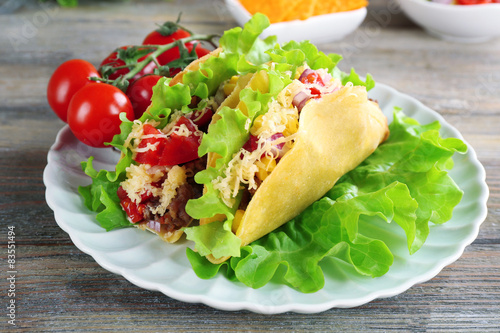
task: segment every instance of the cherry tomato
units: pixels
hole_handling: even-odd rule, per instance
[[[143,61],[149,54],[144,55],[138,58],[132,52],[126,56],[126,59],[121,59],[117,50],[115,50],[104,59],[101,63],[99,67],[99,71],[101,75],[105,74],[104,71],[104,66],[110,66],[115,68]],[[154,62],[150,62],[138,73],[132,78],[128,80],[131,83],[143,76],[148,74],[152,74],[157,66]],[[109,80],[114,80],[123,75],[125,75],[130,72],[130,68],[120,68],[115,71],[107,76]],[[126,50],[131,46],[123,46],[119,49]]]
[[[47,99],[50,106],[59,118],[65,122],[67,122],[67,116],[68,106],[73,95],[84,86],[95,81],[89,81],[89,77],[100,77],[99,73],[93,65],[85,60],[77,59],[73,59],[63,63],[55,70],[50,79],[47,88]]]
[[[138,79],[131,84],[128,88],[126,93],[133,106],[135,117],[136,119],[140,118],[149,106],[151,102],[151,98],[153,93],[152,87],[155,86],[158,81],[163,76],[157,75],[152,74],[150,75],[146,75]]]
[[[474,5],[483,4],[492,3],[492,0],[457,0],[457,4],[460,5]]]
[[[177,40],[191,36],[189,32],[168,23],[163,25],[160,29],[154,31],[147,35],[142,44],[145,45],[164,45],[169,44]],[[166,65],[174,60],[179,59],[180,55],[179,48],[175,47],[164,52],[156,58],[160,65]],[[188,52],[191,52],[195,44],[195,52],[198,58],[199,58],[211,52],[203,47],[198,43],[193,41],[185,44]],[[179,72],[181,69],[171,69],[170,75],[172,76]]]
[[[114,135],[119,134],[121,121],[119,118],[120,113],[125,112],[128,120],[134,120],[134,115],[132,105],[125,94],[121,90],[114,86],[100,83],[102,84],[95,84],[87,85],[80,89],[72,98],[68,108],[68,123],[73,133],[79,140],[88,145],[94,147],[107,147],[104,143],[112,141]]]
[[[145,45],[163,45],[168,44],[180,39],[185,38],[190,36],[190,33],[182,29],[169,26],[170,27],[164,29],[165,25],[159,29],[152,32],[147,35],[144,40],[142,44]],[[158,62],[162,65],[165,65],[174,60],[179,58],[180,56],[178,47],[174,47],[174,48],[167,50],[157,57]]]

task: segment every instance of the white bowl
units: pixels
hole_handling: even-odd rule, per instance
[[[399,0],[401,8],[406,15],[417,24],[424,28],[429,34],[446,40],[460,42],[484,42],[500,35],[500,4],[496,3],[475,5],[457,5],[443,4],[421,0]]]
[[[367,14],[367,9],[364,7],[356,10],[315,16],[310,17],[306,20],[298,20],[276,23],[271,24],[262,34],[264,38],[271,35],[276,35],[280,44],[292,40],[308,40],[316,44],[331,42],[340,40],[358,28],[363,21]],[[251,14],[236,0],[225,0],[228,9],[238,24],[242,26],[251,18]]]

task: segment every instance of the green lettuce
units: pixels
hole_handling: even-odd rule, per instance
[[[461,140],[454,138],[442,138],[439,134],[440,123],[436,122],[421,126],[416,120],[406,117],[401,110],[395,109],[393,121],[390,125],[390,138],[358,167],[342,177],[328,193],[298,216],[273,232],[241,249],[241,255],[221,264],[212,264],[198,253],[188,248],[187,255],[197,276],[207,279],[213,277],[224,267],[229,278],[239,281],[253,288],[260,288],[277,276],[285,283],[305,293],[319,291],[324,285],[324,276],[320,262],[326,258],[335,258],[351,265],[359,274],[374,277],[383,276],[393,263],[393,255],[384,241],[366,231],[366,224],[376,219],[387,222],[387,228],[394,227],[389,223],[393,222],[405,232],[409,254],[414,253],[422,246],[429,233],[429,223],[444,223],[451,218],[453,209],[461,200],[463,193],[448,174],[448,169],[453,166],[452,157],[454,153],[465,153],[467,148]]]

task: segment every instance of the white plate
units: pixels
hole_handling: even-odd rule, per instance
[[[187,302],[199,302],[222,310],[239,310],[244,309],[259,313],[272,314],[290,311],[305,313],[315,313],[336,307],[355,307],[379,298],[394,296],[405,291],[414,285],[434,278],[445,266],[454,262],[462,255],[464,248],[476,238],[480,226],[487,214],[488,189],[485,180],[485,172],[471,146],[465,155],[457,155],[451,175],[465,193],[462,201],[456,208],[452,220],[442,225],[432,225],[430,234],[424,246],[415,254],[410,256],[406,247],[406,239],[401,229],[394,224],[390,225],[385,224],[375,227],[385,228],[396,240],[387,245],[395,254],[394,263],[387,274],[379,278],[373,278],[357,275],[350,266],[335,260],[327,260],[322,264],[326,281],[324,289],[312,294],[303,294],[283,285],[271,283],[259,289],[252,289],[240,283],[229,282],[221,273],[211,280],[200,280],[194,273],[185,255],[186,241],[176,244],[166,244],[153,234],[133,228],[129,228],[107,232],[98,225],[92,212],[86,210],[77,192],[77,186],[89,184],[89,180],[80,169],[80,163],[90,155],[95,156],[95,167],[113,169],[118,157],[117,153],[109,149],[94,149],[79,143],[67,126],[59,132],[55,143],[48,154],[48,164],[44,172],[47,203],[54,211],[56,221],[63,230],[67,232],[76,246],[93,257],[99,265],[110,271],[121,275],[134,284],[142,288],[159,291],[172,298]],[[462,138],[459,132],[451,126],[439,115],[416,100],[382,84],[378,84],[370,93],[370,97],[378,100],[384,112],[391,121],[393,106],[402,107],[406,114],[423,123],[439,120],[442,125],[442,134],[446,137]]]
[[[279,44],[294,40],[308,40],[315,44],[327,43],[340,40],[357,29],[361,25],[367,14],[367,10],[365,6],[356,10],[313,16],[305,20],[297,20],[275,23],[271,24],[262,34],[261,37],[277,36]],[[239,25],[243,26],[251,18],[251,14],[244,8],[238,0],[224,0],[229,11]]]
[[[500,3],[472,5],[457,5],[445,4],[423,0],[399,0],[400,7],[407,16],[417,24],[424,28],[429,34],[442,39],[454,42],[469,43],[475,43],[484,42],[500,36]]]

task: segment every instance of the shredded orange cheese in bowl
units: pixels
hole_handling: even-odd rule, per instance
[[[277,0],[239,0],[240,2],[246,9],[252,15],[258,12],[265,14],[269,19],[271,23],[275,23],[287,21],[300,20],[305,20],[313,16],[354,10],[368,6],[368,0],[297,0],[293,1]]]

